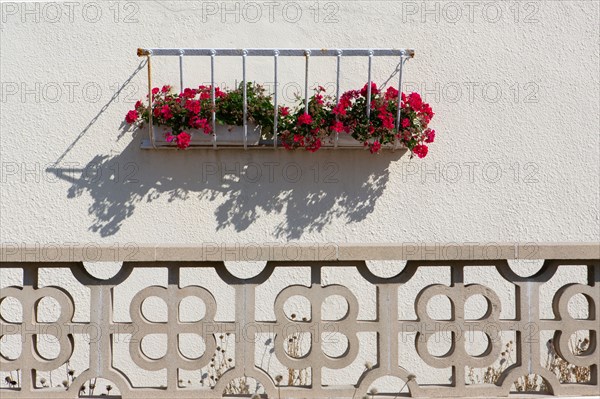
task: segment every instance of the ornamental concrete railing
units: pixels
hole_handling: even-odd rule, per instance
[[[599,357],[600,243],[578,244],[468,244],[424,245],[413,243],[400,245],[272,244],[205,245],[188,247],[121,245],[2,245],[0,311],[2,398],[65,398],[107,396],[130,398],[213,398],[227,396],[282,398],[473,397],[508,397],[515,391],[531,391],[550,396],[597,396],[599,391]],[[252,277],[240,278],[230,271],[229,261],[267,261]],[[89,262],[123,262],[114,276],[104,279],[93,276]],[[153,320],[144,302],[156,296],[165,304],[164,320]],[[200,304],[191,308],[205,310],[196,319],[182,318],[182,303],[190,297]],[[156,347],[143,341],[160,334],[165,348],[161,355],[152,354]],[[39,310],[47,299],[55,303],[55,317],[51,320]],[[570,304],[575,297],[583,297],[582,317],[573,316]],[[539,270],[526,278],[519,268],[533,264],[541,258]],[[474,296],[483,300],[476,316],[466,309]],[[327,306],[331,297],[342,299],[332,318]],[[441,335],[448,339],[442,352],[430,342]],[[135,291],[127,280],[135,278],[147,284]],[[308,301],[307,308],[289,306],[292,300]],[[450,303],[447,310],[440,311],[439,296]],[[52,356],[44,352],[47,344],[57,346]],[[232,308],[231,317],[218,316],[224,308]],[[197,342],[182,339],[185,334],[197,337]]]

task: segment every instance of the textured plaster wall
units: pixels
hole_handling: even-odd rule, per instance
[[[258,22],[236,2],[216,2],[220,10],[213,16],[210,2],[83,3],[71,7],[28,4],[3,3],[1,42],[2,104],[2,241],[29,242],[163,242],[166,231],[171,242],[181,243],[286,240],[359,242],[397,241],[589,241],[599,238],[598,35],[598,3],[594,1],[515,2],[491,2],[489,7],[440,2],[334,2],[331,10],[321,3],[318,24],[308,2],[292,3],[303,9],[300,21],[293,23],[292,7],[276,7],[270,23],[267,6]],[[432,125],[439,133],[427,160],[413,160],[355,154],[144,152],[138,148],[142,134],[122,133],[123,114],[145,93],[145,70],[135,75],[117,98],[110,102],[117,88],[131,77],[141,61],[134,52],[139,47],[414,47],[418,56],[407,64],[406,83],[422,92],[437,113]],[[344,60],[343,90],[366,82],[366,60]],[[282,84],[289,88],[288,99],[302,83],[302,59],[282,61]],[[177,59],[160,59],[155,63],[156,85],[177,82]],[[241,77],[241,60],[218,59],[217,80],[232,84]],[[186,61],[186,80],[191,85],[209,80],[207,60]],[[311,82],[335,82],[334,61],[314,60]],[[251,78],[272,83],[271,60],[251,60],[248,67]],[[394,59],[375,60],[374,81],[386,80],[398,61]],[[461,9],[462,17],[456,23],[452,7]],[[256,165],[245,174],[237,171],[249,164]],[[238,4],[239,14],[226,14]],[[55,21],[55,7],[64,13]]]
[[[145,243],[190,244],[221,242],[461,242],[597,241],[600,237],[599,194],[599,5],[597,1],[466,2],[408,1],[254,2],[126,1],[120,2],[2,3],[0,33],[0,184],[0,240],[4,243]],[[439,134],[424,161],[388,154],[325,152],[314,154],[278,152],[151,152],[138,149],[145,132],[126,130],[122,117],[146,91],[146,74],[134,52],[137,47],[367,47],[412,47],[417,55],[405,68],[405,91],[419,90],[437,113],[432,124]],[[281,59],[281,95],[289,104],[303,85],[303,59]],[[366,60],[343,59],[342,90],[362,86],[366,80]],[[335,80],[334,60],[311,59],[310,82],[331,86]],[[197,85],[209,81],[208,60],[185,59],[185,85]],[[230,86],[241,78],[241,59],[217,59],[217,81]],[[155,59],[155,86],[177,82],[177,59]],[[249,78],[272,85],[272,60],[249,59]],[[374,80],[380,84],[393,73],[397,59],[377,58],[374,64]],[[133,292],[152,283],[147,275],[133,275],[128,283]],[[86,290],[64,276],[57,278],[86,303]],[[498,279],[477,269],[473,277],[496,287]],[[13,285],[18,274],[2,269],[1,286]],[[445,282],[445,271],[415,280],[423,286],[433,280]],[[555,285],[580,280],[575,270],[560,275]],[[280,276],[265,293],[272,296],[285,284],[286,276]],[[347,284],[360,284],[358,276],[338,275]],[[512,295],[509,286],[502,295],[509,313]],[[407,299],[417,291],[403,293]]]

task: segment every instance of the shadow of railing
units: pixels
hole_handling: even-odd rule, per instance
[[[139,149],[139,139],[135,139],[117,156],[97,155],[81,168],[53,166],[46,171],[71,184],[66,197],[75,198],[87,193],[93,200],[88,212],[96,218],[90,229],[104,236],[114,235],[141,202],[151,203],[166,195],[169,202],[195,200],[200,214],[206,208],[214,209],[207,203],[215,203],[214,216],[218,229],[232,228],[238,232],[244,231],[258,220],[269,215],[282,215],[271,233],[278,237],[290,239],[297,238],[308,232],[320,231],[335,219],[342,219],[349,223],[362,221],[374,210],[378,199],[383,193],[388,183],[390,162],[400,157],[402,153],[385,153],[374,156],[365,151],[324,151],[319,153],[276,151],[211,150],[179,151],[143,151]]]

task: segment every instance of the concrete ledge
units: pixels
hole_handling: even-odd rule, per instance
[[[163,261],[299,261],[303,262],[318,261],[389,260],[448,261],[460,260],[467,261],[489,261],[507,259],[523,259],[600,260],[600,243],[469,243],[461,243],[429,244],[414,242],[412,243],[368,244],[305,243],[243,243],[238,244],[216,243],[208,243],[186,246],[171,246],[128,243],[124,244],[100,245],[95,243],[37,244],[2,243],[0,247],[0,262],[111,262],[134,261],[144,262]]]

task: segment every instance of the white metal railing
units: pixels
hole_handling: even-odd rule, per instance
[[[305,78],[304,93],[305,113],[308,113],[309,91],[308,82],[310,57],[336,57],[336,105],[339,101],[340,89],[341,57],[368,57],[367,106],[367,116],[370,117],[370,107],[373,57],[400,57],[398,68],[398,105],[401,101],[402,87],[402,74],[404,63],[409,59],[414,57],[415,53],[413,49],[360,49],[356,48],[344,49],[267,49],[187,48],[138,48],[137,55],[147,57],[148,77],[148,95],[149,107],[151,111],[153,99],[151,58],[155,56],[179,56],[179,80],[181,92],[184,88],[184,78],[183,69],[184,57],[193,56],[203,56],[210,57],[211,97],[213,108],[211,120],[213,133],[212,148],[217,149],[215,101],[215,58],[223,56],[242,57],[243,105],[244,150],[248,148],[247,139],[247,132],[248,126],[246,61],[248,56],[274,57],[274,107],[273,148],[277,148],[278,110],[278,57],[305,57]],[[157,149],[153,129],[152,112],[149,112],[149,140],[152,148]],[[400,105],[396,117],[396,128],[399,129],[400,119]],[[334,148],[338,148],[338,134],[336,131],[334,144]],[[398,139],[393,149],[398,147]]]

